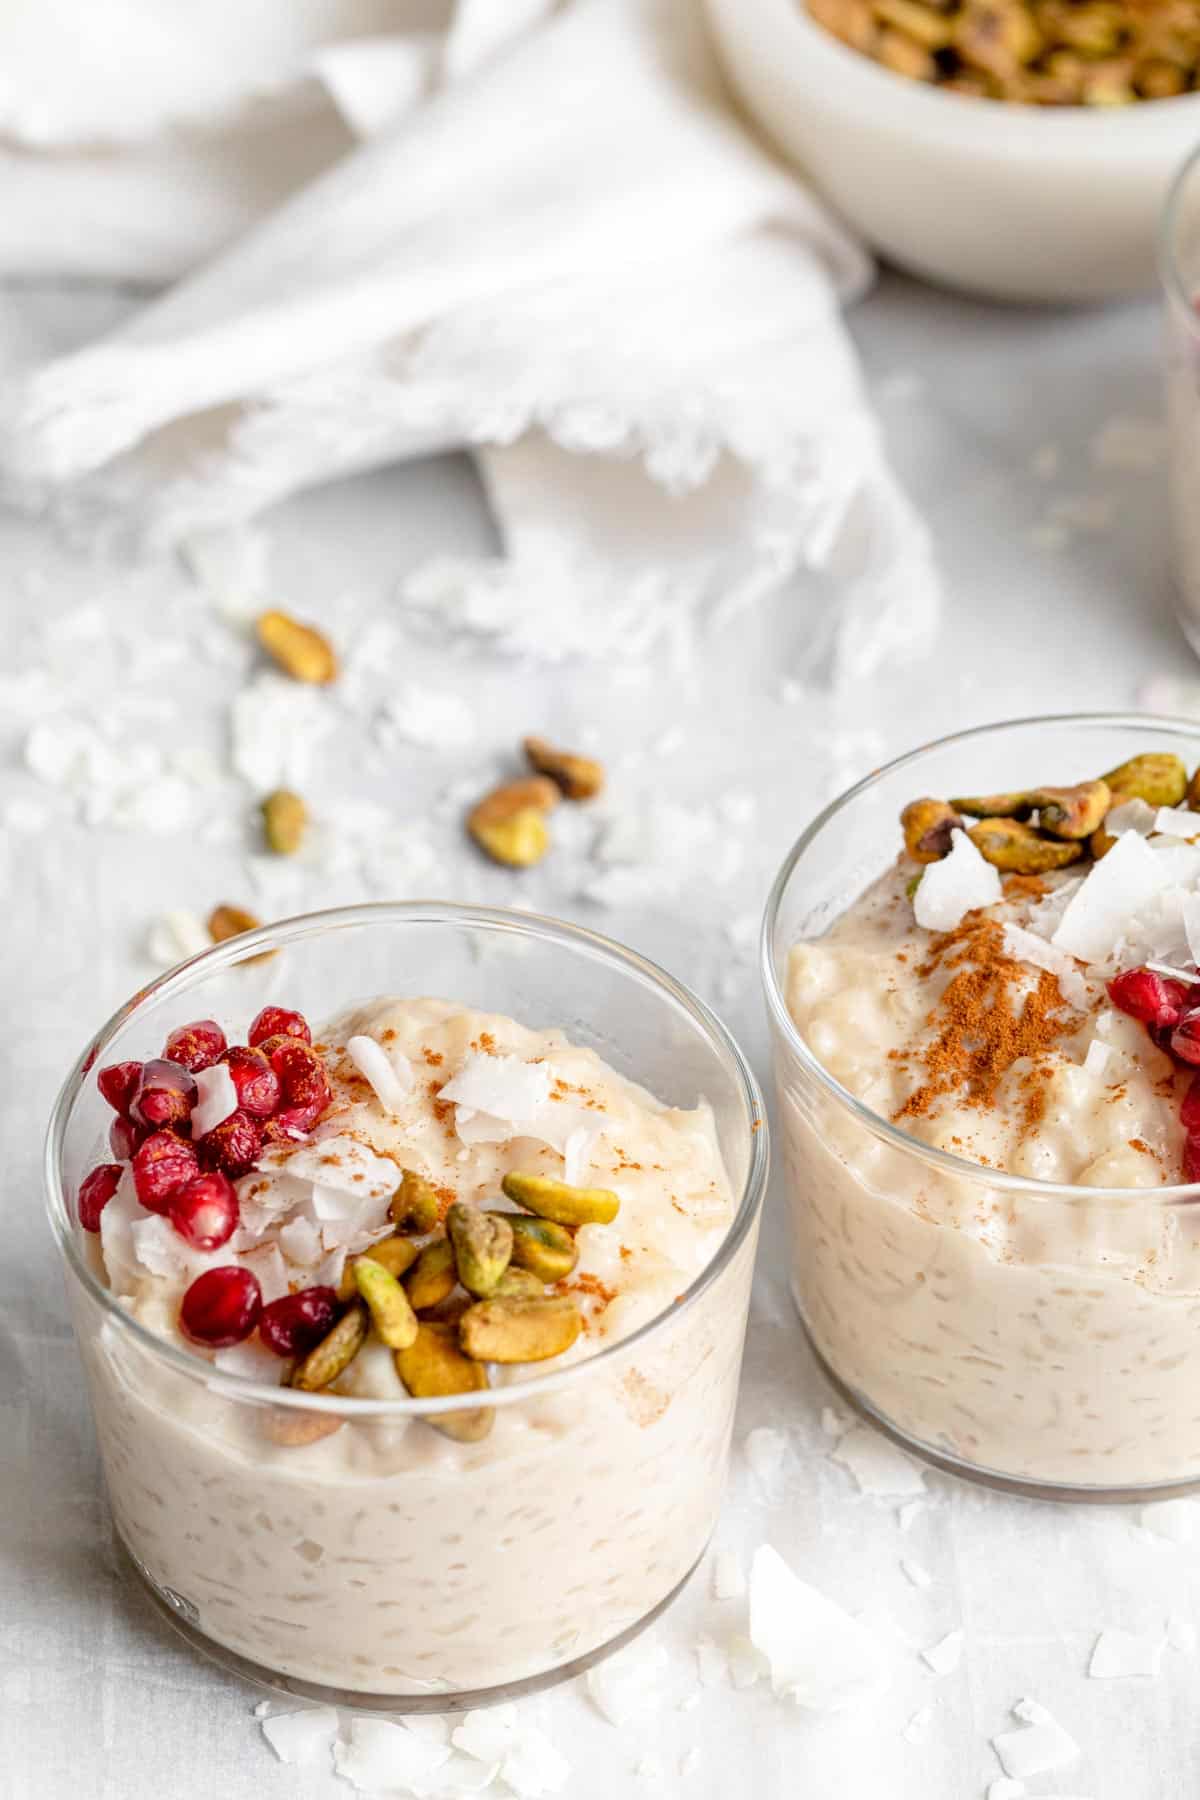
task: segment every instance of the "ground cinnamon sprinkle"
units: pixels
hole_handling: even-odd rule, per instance
[[[1051,1070],[1040,1061],[1063,1035],[1078,1027],[1079,1018],[1065,1007],[1056,976],[1039,970],[1035,987],[1018,1006],[1015,990],[1026,981],[1028,969],[1003,951],[1003,927],[995,921],[970,917],[953,931],[943,935],[919,972],[925,977],[942,965],[955,971],[927,1022],[937,1032],[931,1043],[920,1051],[891,1053],[899,1063],[915,1059],[924,1070],[925,1078],[894,1115],[895,1120],[927,1115],[942,1097],[956,1092],[977,1106],[994,1106],[999,1083],[1014,1063],[1025,1057],[1035,1061],[1023,1080],[1025,1127],[1035,1124],[1046,1108],[1045,1084]]]

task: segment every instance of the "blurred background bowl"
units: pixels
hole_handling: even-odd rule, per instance
[[[1200,93],[1118,107],[1034,107],[966,97],[899,76],[841,43],[807,15],[803,0],[706,0],[725,69],[746,111],[781,153],[808,174],[819,193],[885,258],[924,278],[990,298],[1021,301],[1088,302],[1146,293],[1155,288],[1155,226],[1170,180],[1185,156],[1200,140]]]

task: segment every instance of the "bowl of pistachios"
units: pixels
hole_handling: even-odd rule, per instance
[[[823,198],[885,258],[926,279],[996,300],[1090,302],[1149,292],[1155,287],[1155,233],[1172,173],[1200,139],[1200,0],[753,0],[707,0],[711,24],[728,77],[753,121],[785,157],[802,168]]]

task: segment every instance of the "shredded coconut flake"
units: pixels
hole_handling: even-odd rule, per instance
[[[918,925],[928,930],[945,931],[955,929],[969,911],[992,904],[1002,898],[1002,886],[998,870],[987,862],[965,832],[956,829],[952,834],[952,847],[948,856],[926,867],[914,897],[914,915]]]
[[[714,1559],[712,1574],[712,1596],[719,1601],[741,1598],[746,1592],[745,1578],[740,1557],[734,1551],[718,1551]]]
[[[1191,1543],[1194,1534],[1198,1505],[1197,1500],[1183,1497],[1146,1504],[1139,1510],[1138,1521],[1142,1527],[1160,1537],[1177,1544]]]
[[[1074,959],[1041,937],[1019,926],[1005,922],[1003,934],[1003,947],[1005,955],[1052,974],[1057,978],[1062,995],[1068,1004],[1081,1009],[1086,1006],[1088,997],[1087,987]]]
[[[754,1646],[768,1661],[774,1692],[812,1711],[840,1711],[877,1696],[887,1686],[887,1666],[879,1643],[862,1625],[816,1589],[801,1581],[773,1548],[765,1544],[755,1552],[750,1575],[750,1638]]]
[[[1197,1628],[1192,1621],[1178,1616],[1172,1616],[1167,1623],[1167,1642],[1173,1650],[1186,1654],[1195,1654],[1198,1640]]]
[[[932,1707],[925,1707],[913,1714],[904,1729],[902,1734],[906,1741],[915,1745],[924,1743],[928,1736],[933,1717]]]
[[[868,1425],[858,1425],[845,1434],[830,1453],[833,1459],[848,1469],[864,1494],[875,1496],[911,1495],[924,1492],[924,1477],[920,1468]]]
[[[921,1652],[922,1659],[935,1674],[942,1676],[953,1672],[958,1666],[961,1660],[964,1638],[962,1629],[956,1629],[945,1636],[935,1645]]]
[[[901,1570],[913,1586],[919,1589],[925,1589],[932,1584],[933,1577],[923,1565],[913,1559],[901,1559]]]
[[[209,1068],[198,1071],[195,1076],[198,1098],[191,1115],[193,1137],[198,1138],[207,1134],[238,1109],[238,1094],[227,1064],[218,1063]]]
[[[1105,857],[1094,865],[1072,897],[1051,939],[1055,946],[1084,961],[1097,962],[1109,957],[1126,931],[1130,919],[1166,885],[1170,877],[1161,860],[1136,831],[1123,832]]]
[[[550,1088],[550,1073],[545,1063],[525,1063],[515,1055],[495,1056],[482,1052],[470,1052],[455,1076],[440,1089],[439,1099],[456,1103],[460,1114],[482,1113],[515,1126],[530,1124],[548,1099]]]
[[[638,1642],[591,1668],[585,1678],[588,1693],[598,1710],[615,1727],[622,1728],[639,1722],[662,1710],[661,1683],[668,1666],[667,1652],[661,1645]]]
[[[318,1707],[296,1712],[279,1714],[261,1719],[261,1728],[264,1736],[282,1763],[301,1766],[323,1762],[327,1765],[338,1727],[338,1715],[333,1707]]]
[[[335,1744],[333,1754],[337,1774],[360,1791],[369,1794],[408,1792],[426,1794],[450,1755],[447,1747],[404,1726],[374,1717],[351,1717],[347,1744]]]
[[[351,1037],[346,1044],[347,1053],[361,1075],[367,1080],[384,1110],[394,1115],[400,1111],[413,1086],[413,1071],[408,1059],[398,1052],[389,1053],[370,1036],[361,1035]]]
[[[1130,1633],[1118,1628],[1106,1628],[1097,1639],[1088,1668],[1089,1677],[1093,1679],[1116,1679],[1138,1676],[1158,1677],[1165,1640]]]
[[[166,913],[152,924],[147,935],[146,950],[149,959],[162,968],[170,967],[212,947],[212,938],[202,920],[190,911],[176,909]]]
[[[758,1427],[748,1433],[743,1445],[745,1456],[764,1498],[772,1501],[779,1493],[788,1450],[788,1442],[784,1432],[772,1427]]]
[[[1080,1755],[1078,1744],[1057,1723],[1047,1709],[1030,1700],[1022,1700],[1013,1709],[1014,1715],[1025,1722],[1023,1728],[1000,1734],[992,1739],[992,1744],[1006,1774],[1020,1781],[1065,1766]]]

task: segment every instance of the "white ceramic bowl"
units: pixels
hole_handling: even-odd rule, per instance
[[[726,71],[747,111],[780,151],[807,172],[818,191],[885,257],[920,276],[989,297],[1031,301],[1089,301],[1147,292],[1156,286],[1154,232],[1170,178],[1200,137],[1200,93],[1113,109],[1020,107],[960,96],[900,77],[843,45],[808,16],[802,0],[706,0]]]

